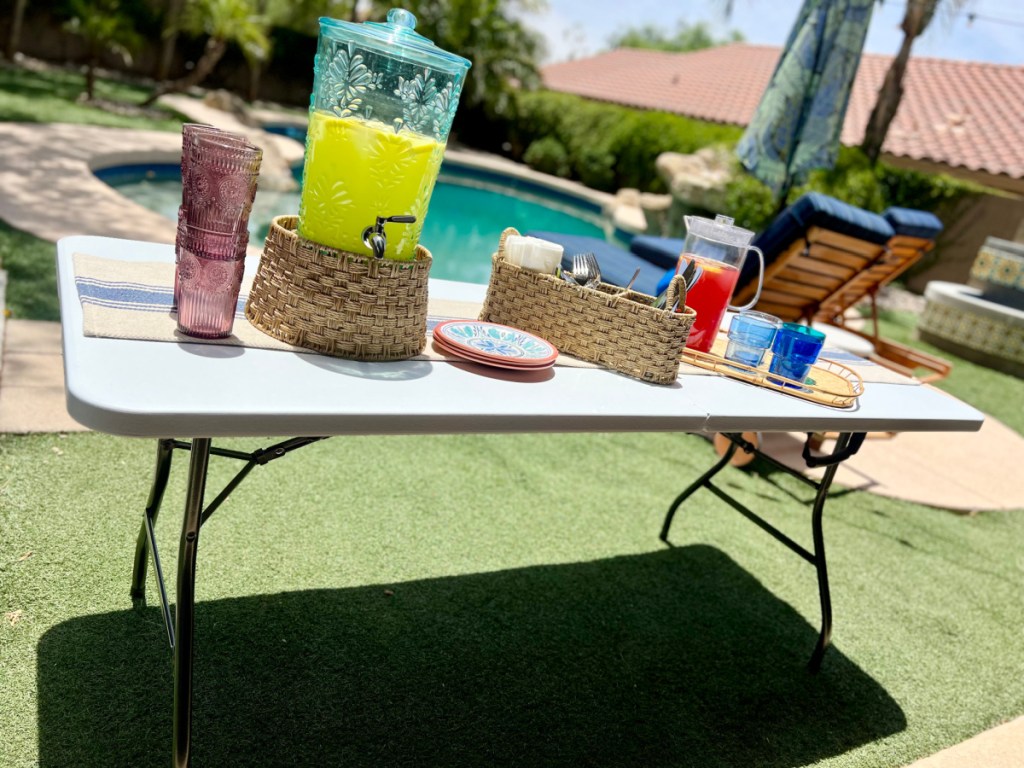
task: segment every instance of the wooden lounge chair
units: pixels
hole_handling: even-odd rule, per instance
[[[765,284],[756,308],[788,320],[800,320],[841,327],[870,341],[874,350],[869,356],[875,363],[926,382],[945,378],[951,370],[950,362],[879,336],[876,298],[878,291],[930,251],[943,225],[932,213],[892,207],[879,216],[818,193],[809,193],[787,209],[755,242],[766,254]],[[871,302],[869,329],[865,331],[850,328],[846,312],[865,298]],[[753,297],[756,285],[753,265],[748,263],[735,299],[742,303]]]
[[[952,365],[948,361],[881,337],[878,325],[877,295],[879,290],[911,267],[934,248],[936,238],[943,228],[941,221],[931,213],[899,208],[889,208],[882,215],[894,229],[894,234],[881,257],[838,289],[820,305],[813,318],[817,322],[840,326],[870,341],[874,347],[872,359],[880,364],[909,376],[916,376],[923,382],[939,381],[949,375]],[[865,298],[870,302],[869,331],[853,329],[846,324],[846,311]]]
[[[753,242],[765,253],[766,265],[764,285],[756,308],[787,320],[840,325],[874,344],[873,361],[909,376],[923,369],[921,381],[934,381],[949,375],[949,362],[879,337],[875,297],[879,289],[894,279],[934,247],[934,240],[943,225],[932,213],[891,207],[880,216],[822,194],[808,193],[786,209]],[[677,257],[684,242],[679,239],[639,236],[631,243],[631,252],[652,262]],[[867,297],[872,303],[871,332],[853,331],[845,322],[846,311]],[[757,259],[747,258],[733,302],[742,304],[753,298],[756,288]]]
[[[885,218],[819,193],[808,193],[783,211],[769,227],[755,238],[754,243],[764,252],[766,263],[764,284],[757,308],[788,321],[811,321],[823,306],[829,305],[851,281],[881,261],[895,232]],[[745,303],[753,298],[756,288],[756,262],[750,257],[745,265],[735,296],[736,302]]]
[[[893,228],[883,217],[860,209],[820,193],[808,193],[782,212],[752,243],[764,252],[766,265],[764,285],[757,308],[788,321],[811,321],[822,306],[859,274],[880,260],[894,234]],[[661,260],[671,255],[673,265],[685,242],[679,239],[637,236],[629,247],[636,254],[650,261]],[[754,297],[756,289],[757,261],[751,256],[746,259],[734,296],[734,304],[744,304]]]

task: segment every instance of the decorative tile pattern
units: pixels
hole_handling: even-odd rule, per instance
[[[1009,288],[1024,291],[1024,258],[1000,250],[989,246],[983,246],[979,251],[977,256],[971,267],[970,277],[974,280],[1002,288]]]
[[[974,313],[964,307],[940,303],[929,299],[919,323],[920,330],[976,351],[1024,365],[1024,327],[1008,318],[1004,321],[995,318]]]

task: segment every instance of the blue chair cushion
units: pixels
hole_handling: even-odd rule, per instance
[[[754,238],[753,244],[763,251],[767,267],[795,241],[802,237],[813,225],[875,244],[885,244],[895,235],[893,227],[881,216],[817,192],[808,192],[776,217],[770,226]],[[750,255],[745,261],[737,286],[744,286],[757,277],[757,255]]]
[[[524,234],[559,244],[564,248],[562,267],[571,270],[572,255],[591,251],[597,259],[601,270],[603,282],[624,287],[631,279],[638,266],[642,270],[631,290],[650,295],[656,295],[655,288],[663,270],[636,255],[598,238],[587,236],[566,234],[547,231],[531,230]]]
[[[883,211],[882,215],[898,235],[934,240],[942,231],[944,227],[941,221],[937,216],[930,212],[912,209],[896,207],[891,207]]]
[[[630,242],[630,251],[664,270],[670,268],[674,270],[683,249],[684,240],[680,238],[673,238],[642,235],[638,235]]]
[[[752,244],[763,250],[766,268],[794,242],[803,236],[814,225],[875,244],[884,245],[895,233],[893,227],[881,216],[854,206],[818,192],[808,192],[780,214],[765,230],[755,237]],[[736,287],[743,287],[757,278],[758,262],[755,254],[747,255]],[[672,270],[664,274],[660,282],[666,286],[674,273],[674,265]]]

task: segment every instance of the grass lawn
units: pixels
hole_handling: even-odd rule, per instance
[[[706,493],[694,497],[676,521],[669,550],[656,537],[667,502],[714,459],[708,442],[684,434],[335,438],[256,470],[203,530],[199,556],[195,752],[196,765],[823,766],[858,768],[901,766],[1024,712],[1024,691],[1016,682],[1024,665],[1020,512],[962,516],[862,493],[836,493],[825,515],[835,614],[835,641],[817,678],[803,669],[817,635],[818,606],[813,569]],[[151,577],[148,608],[133,610],[127,593],[131,557],[152,463],[152,442],[89,434],[0,437],[0,620],[1,765],[161,765],[170,748],[170,661]],[[801,541],[808,541],[807,489],[786,475],[757,476],[733,470],[722,478],[726,486]],[[172,583],[186,459],[179,455],[157,534]],[[606,469],[583,485],[567,483],[563,467],[576,456]],[[209,489],[220,488],[234,463],[218,459]]]
[[[55,69],[39,72],[0,63],[0,122],[40,122],[73,123],[154,130],[180,131],[182,120],[176,114],[158,107],[150,111],[155,117],[117,114],[77,100],[84,89],[84,73]],[[150,92],[139,86],[97,77],[96,99],[106,102],[119,102],[128,105],[139,105]]]
[[[59,314],[54,244],[13,228],[0,220],[0,268],[7,272],[6,306],[12,317],[18,319],[47,320],[59,320]]]

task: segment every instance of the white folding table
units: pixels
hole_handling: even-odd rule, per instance
[[[337,435],[550,432],[680,431],[728,434],[732,447],[712,468],[683,492],[670,509],[660,536],[666,541],[674,509],[699,487],[711,490],[816,567],[823,621],[810,666],[816,670],[831,638],[831,610],[821,520],[826,496],[837,465],[868,431],[975,431],[982,425],[982,413],[928,386],[871,382],[850,410],[827,407],[714,375],[681,375],[675,385],[651,385],[603,369],[562,367],[525,375],[465,364],[413,360],[390,363],[364,363],[308,354],[216,345],[86,337],[72,262],[74,252],[127,261],[174,261],[173,246],[82,235],[60,240],[57,253],[67,404],[70,414],[86,427],[113,434],[158,439],[155,476],[138,541],[131,593],[136,602],[144,600],[147,563],[154,560],[161,603],[174,656],[174,713],[172,763],[176,768],[190,764],[195,570],[200,526],[252,469],[317,440]],[[739,434],[745,431],[838,432],[840,436],[817,491],[812,514],[813,551],[805,549],[712,484],[738,447],[755,451]],[[191,452],[179,554],[173,620],[163,581],[153,530],[176,448]],[[206,473],[211,454],[244,461],[242,469],[215,498],[206,504]],[[212,446],[214,437],[307,435],[248,453]],[[486,287],[432,279],[431,295],[454,300],[481,301]]]

